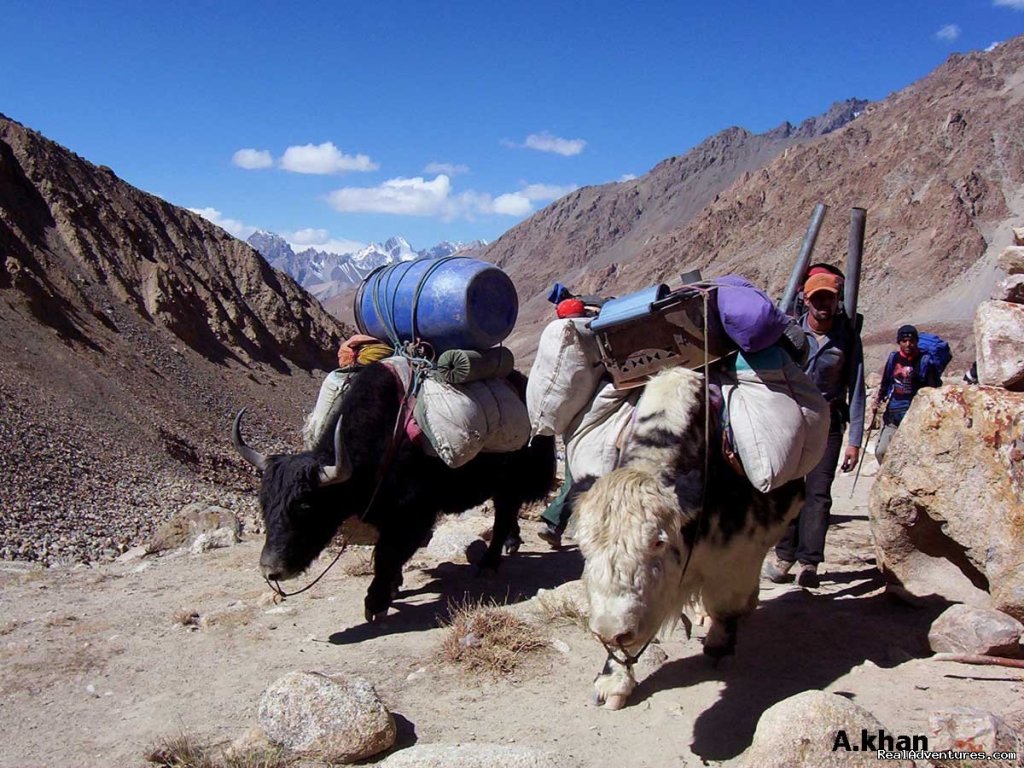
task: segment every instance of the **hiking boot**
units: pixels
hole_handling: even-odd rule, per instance
[[[783,560],[776,555],[765,561],[762,571],[762,575],[773,583],[783,583],[793,579],[789,572],[795,564],[794,561]]]
[[[538,536],[544,541],[553,549],[560,549],[562,545],[562,535],[565,529],[546,521],[544,527],[539,531]]]
[[[799,586],[809,589],[817,589],[820,585],[820,578],[817,572],[817,564],[801,564],[796,580],[796,582]]]

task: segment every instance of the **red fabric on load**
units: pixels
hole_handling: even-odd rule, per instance
[[[556,311],[557,317],[561,319],[576,317],[580,317],[584,315],[584,304],[580,299],[574,298],[562,300],[557,306]]]

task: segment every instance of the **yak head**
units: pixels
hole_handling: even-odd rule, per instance
[[[578,500],[576,538],[585,562],[583,578],[590,603],[590,629],[607,648],[630,655],[638,654],[663,626],[678,620],[683,601],[681,586],[688,549],[681,529],[683,518],[675,490],[659,482],[658,478],[643,470],[624,466],[602,477]]]
[[[328,449],[316,449],[295,454],[263,455],[247,445],[241,435],[242,409],[235,418],[232,433],[233,446],[241,456],[261,472],[260,503],[266,534],[260,560],[262,573],[267,580],[278,581],[293,578],[305,570],[327,546],[342,521],[338,514],[338,497],[342,486],[352,475],[352,465],[342,439],[341,418],[337,422],[333,437],[333,455],[328,454]]]

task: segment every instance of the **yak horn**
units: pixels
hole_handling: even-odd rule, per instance
[[[237,452],[249,463],[262,472],[266,469],[267,458],[247,445],[242,438],[240,428],[241,420],[247,408],[242,408],[235,417],[232,432],[232,442]]]
[[[342,420],[339,415],[334,432],[334,445],[335,465],[329,467],[325,466],[320,468],[320,486],[335,484],[347,481],[352,476],[352,466],[342,439]]]

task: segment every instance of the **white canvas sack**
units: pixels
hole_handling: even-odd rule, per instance
[[[527,410],[511,385],[504,379],[487,379],[460,385],[453,385],[427,377],[424,381],[416,402],[415,418],[426,438],[423,447],[425,451],[439,457],[451,468],[462,466],[481,452],[507,452],[517,450],[525,445],[530,435],[530,425]]]
[[[581,479],[587,476],[601,477],[611,471],[617,466],[622,445],[621,437],[628,427],[643,389],[616,390],[611,381],[604,381],[598,388],[590,402],[569,426],[565,434],[566,459],[571,476],[575,479]]]
[[[723,370],[720,379],[724,401],[737,453],[749,480],[758,491],[767,492],[795,479],[805,476],[820,460],[826,448],[830,418],[829,406],[812,381],[783,351],[773,347],[760,353],[747,356],[752,363],[745,365],[742,356],[736,370]]]
[[[605,371],[594,334],[587,328],[588,318],[567,318],[557,320],[547,325],[540,337],[537,354],[529,375],[526,397],[532,435],[562,435],[576,416],[587,406]]]

